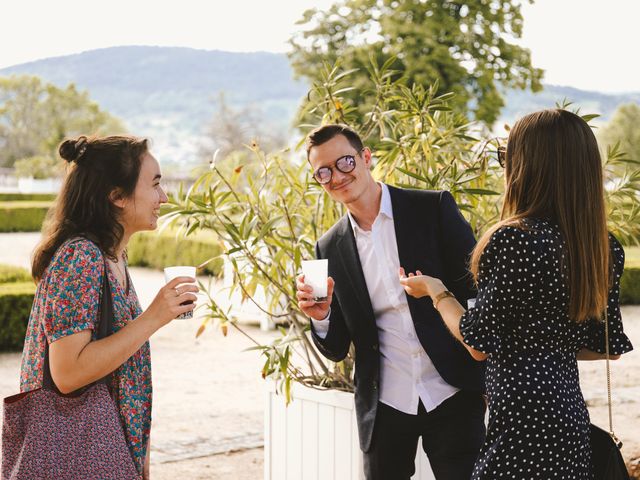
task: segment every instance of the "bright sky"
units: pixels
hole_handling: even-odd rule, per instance
[[[64,55],[98,48],[121,45],[146,45],[183,46],[210,50],[283,52],[288,49],[287,41],[303,11],[308,7],[326,8],[333,0],[183,0],[179,2],[150,0],[112,0],[100,3],[89,0],[19,0],[3,4],[0,31],[0,68],[52,56]],[[607,92],[640,91],[640,63],[634,53],[640,44],[640,0],[537,0],[534,5],[524,4],[525,33],[521,43],[532,51],[534,65],[546,70],[545,82]]]

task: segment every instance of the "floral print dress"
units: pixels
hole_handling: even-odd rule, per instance
[[[95,340],[99,310],[104,262],[101,251],[95,243],[83,238],[67,240],[56,252],[38,285],[27,329],[22,359],[20,390],[24,392],[40,388],[43,381],[43,367],[46,345],[66,336],[86,330],[92,330],[92,336]],[[119,411],[124,433],[138,472],[142,474],[146,455],[151,423],[152,385],[149,342],[145,344],[113,373],[111,390]],[[124,289],[109,269],[108,274],[113,299],[114,319],[114,333],[143,313],[129,276],[127,276],[128,289]]]

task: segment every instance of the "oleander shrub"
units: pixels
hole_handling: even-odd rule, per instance
[[[212,235],[201,235],[185,237],[177,236],[171,232],[164,233],[148,232],[134,234],[129,241],[127,249],[129,265],[162,269],[167,266],[178,265],[187,265],[198,266],[210,259],[220,255],[222,248]],[[199,272],[217,276],[223,269],[223,260],[218,258],[206,264]]]
[[[0,204],[0,232],[31,232],[40,231],[47,212],[52,205],[52,201],[2,201]]]
[[[0,284],[0,351],[16,351],[22,349],[27,325],[35,293],[35,286],[32,281],[24,282],[17,282]]]

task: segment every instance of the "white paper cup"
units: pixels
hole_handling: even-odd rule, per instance
[[[319,302],[323,302],[327,300],[328,263],[328,259],[322,259],[318,260],[302,260],[302,271],[305,278],[304,283],[312,287],[313,291],[314,301]]]
[[[173,266],[164,268],[165,282],[166,283],[170,282],[173,278],[185,276],[188,277],[196,278],[196,267],[190,266]],[[193,317],[193,311],[189,311],[179,315],[176,319],[189,319]]]

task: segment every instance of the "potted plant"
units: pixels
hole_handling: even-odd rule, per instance
[[[277,325],[281,335],[269,344],[256,343],[253,348],[265,358],[261,377],[270,380],[265,407],[265,478],[303,478],[311,472],[328,471],[317,478],[358,478],[361,471],[352,395],[353,356],[334,364],[322,357],[311,342],[308,321],[297,306],[295,279],[300,270],[301,260],[313,258],[315,241],[343,215],[342,207],[334,203],[314,181],[304,158],[286,151],[266,155],[254,141],[248,148],[253,159],[235,155],[235,165],[219,165],[214,158],[209,167],[186,192],[179,192],[164,217],[165,222],[178,224],[187,235],[202,229],[213,231],[223,246],[223,255],[233,276],[230,294],[239,293],[243,302],[250,302]],[[406,187],[450,190],[477,234],[498,218],[502,175],[495,156],[495,141],[477,138],[488,134],[447,107],[448,95],[436,96],[436,88],[408,87],[393,78],[388,64],[379,67],[373,63],[370,72],[376,83],[375,101],[371,111],[363,117],[339,95],[348,85],[349,75],[336,66],[326,66],[322,81],[312,89],[302,115],[317,119],[315,124],[339,122],[349,124],[362,134],[363,139],[374,151],[377,162],[373,173],[379,180]],[[613,180],[610,205],[623,205],[626,217],[617,212],[618,235],[638,238],[638,172]],[[201,330],[213,321],[225,331],[229,325],[243,329],[234,322],[229,309],[219,304],[209,294],[208,311]],[[416,479],[430,478],[424,455],[419,452]],[[607,158],[608,169],[620,168],[623,155],[612,149]],[[628,215],[633,215],[637,223],[628,223]]]

